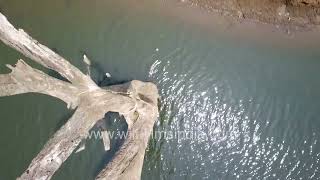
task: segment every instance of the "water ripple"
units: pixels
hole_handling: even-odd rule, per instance
[[[162,98],[161,111],[164,115],[160,119],[155,130],[192,132],[198,135],[183,139],[167,138],[162,139],[163,146],[161,150],[161,165],[162,171],[172,173],[165,173],[169,179],[179,179],[187,177],[207,179],[211,178],[222,179],[300,179],[320,177],[318,170],[319,165],[319,146],[315,152],[318,134],[314,132],[311,140],[305,140],[303,145],[297,146],[289,142],[291,131],[287,128],[281,132],[282,136],[273,135],[269,133],[276,129],[282,121],[287,121],[293,117],[298,109],[287,101],[283,106],[283,101],[275,98],[264,92],[262,96],[256,97],[249,96],[241,98],[234,97],[232,88],[225,79],[218,79],[219,75],[213,73],[209,74],[207,70],[201,64],[178,67],[183,70],[179,73],[175,70],[179,64],[171,62],[169,58],[183,57],[187,59],[192,57],[185,56],[183,51],[179,50],[162,60],[156,60],[152,66],[149,75],[152,80],[158,84]],[[199,134],[204,134],[207,136],[199,138]]]

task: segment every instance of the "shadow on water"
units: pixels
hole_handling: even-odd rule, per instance
[[[111,85],[122,84],[130,81],[133,79],[118,79],[114,77],[107,77],[106,75],[107,71],[102,67],[104,67],[102,63],[99,63],[102,61],[91,60],[93,59],[86,51],[82,50],[80,52],[82,57],[84,53],[90,59],[91,63],[90,67],[91,75],[90,75],[93,81],[100,87],[111,86]],[[55,71],[50,69],[47,69],[48,72],[47,73],[48,75],[63,81],[70,82],[65,78]],[[53,47],[52,49],[55,53],[59,54],[60,52],[57,48]],[[85,72],[83,73],[88,73],[86,72]]]
[[[91,73],[91,77],[96,84],[100,87],[110,86],[113,85],[125,83],[130,81],[133,79],[118,79],[115,77],[107,77],[106,73],[108,73],[108,72],[104,67],[103,69],[104,65],[99,62],[104,62],[101,60],[93,60],[95,59],[90,57],[93,57],[84,50],[80,50],[81,56],[84,54],[89,58],[91,62],[90,69]]]
[[[102,160],[100,161],[96,167],[96,171],[94,172],[94,176],[97,176],[100,171],[108,164],[115,154],[119,149],[123,143],[125,139],[125,138],[121,137],[122,133],[127,133],[128,126],[123,116],[121,116],[117,113],[113,112],[108,112],[105,116],[103,120],[93,128],[90,132],[91,133],[94,131],[98,131],[105,130],[105,129],[109,132],[110,142],[110,150],[106,152],[103,156]]]
[[[215,33],[211,31],[211,20],[208,16],[209,32],[199,24],[192,22],[201,18],[190,18],[194,14],[179,12],[176,7],[172,6],[176,13],[168,14],[151,1],[143,3],[109,0],[102,1],[70,0],[46,1],[34,0],[33,3],[16,0],[0,0],[0,8],[15,24],[24,28],[32,35],[37,35],[44,43],[53,44],[57,47],[52,49],[60,54],[67,54],[71,57],[76,57],[72,63],[85,72],[85,65],[82,61],[82,56],[85,52],[92,61],[91,76],[101,87],[124,82],[130,79],[151,80],[157,84],[162,100],[159,119],[156,123],[154,131],[195,132],[208,135],[204,138],[194,137],[182,140],[177,139],[151,138],[146,153],[141,179],[178,179],[276,179],[320,179],[319,112],[320,100],[319,71],[319,52],[317,46],[312,50],[304,48],[297,52],[293,47],[284,47],[290,41],[294,46],[303,42],[287,40],[279,46],[276,44],[285,38],[274,39],[266,37],[269,43],[254,43],[244,37],[233,39],[236,34]],[[1,98],[1,113],[3,121],[0,138],[1,156],[0,179],[12,179],[21,173],[54,131],[68,120],[72,112],[66,112],[65,105],[50,98],[30,95],[22,95],[15,97]],[[85,150],[79,153],[73,153],[54,176],[54,180],[91,180],[108,163],[123,141],[112,138],[110,152],[104,152],[102,139],[87,139]],[[126,124],[117,113],[108,113],[102,122],[115,127],[118,122],[126,132]],[[7,60],[18,56],[1,44],[2,61],[12,64],[16,62]],[[65,80],[53,70],[48,73],[61,80]],[[94,132],[102,127],[95,127],[89,132]],[[111,73],[111,78],[105,78],[107,72]],[[165,4],[170,2],[160,1]]]
[[[106,165],[112,158],[119,149],[123,143],[127,132],[127,124],[124,118],[117,113],[113,112],[106,113],[104,118],[97,122],[97,123],[89,132],[89,134],[86,140],[82,141],[76,149],[77,150],[80,146],[84,145],[85,149],[77,153],[73,153],[61,167],[59,171],[54,175],[53,179],[71,179],[68,177],[73,177],[73,179],[94,179],[98,174]],[[107,130],[110,138],[110,150],[105,152],[102,138],[102,131]],[[73,168],[75,168],[80,172],[85,171],[85,174],[78,173],[74,173]],[[80,162],[85,161],[89,162],[85,164]]]

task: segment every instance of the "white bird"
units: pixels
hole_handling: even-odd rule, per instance
[[[90,71],[91,62],[88,57],[84,54],[83,57],[83,61],[87,66],[87,73],[90,77],[91,72]]]
[[[83,56],[83,62],[87,64],[89,67],[91,64],[91,62],[85,54]]]
[[[107,73],[105,74],[107,78],[110,78],[111,76],[111,74],[109,73]]]

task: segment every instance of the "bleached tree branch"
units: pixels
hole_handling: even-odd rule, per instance
[[[85,93],[80,96],[80,102],[79,106],[74,114],[62,128],[51,138],[38,155],[34,158],[29,166],[19,179],[27,180],[32,179],[50,179],[62,164],[71,154],[82,140],[86,138],[91,128],[95,125],[97,121],[103,118],[105,114],[110,111],[115,112],[124,113],[131,111],[134,106],[134,102],[128,97],[117,95],[107,92],[104,91],[90,92]]]
[[[128,131],[128,135],[120,149],[116,154],[112,160],[107,165],[99,174],[96,179],[99,180],[117,179],[124,180],[128,179],[133,180],[140,180],[145,152],[149,138],[152,132],[153,126],[158,116],[158,107],[157,105],[159,96],[155,85],[151,83],[143,83],[139,81],[131,81],[128,86],[123,85],[123,86],[114,87],[112,88],[123,92],[120,87],[128,87],[127,91],[136,101],[135,111],[125,115],[125,117],[129,125]]]
[[[39,70],[35,69],[31,67],[22,60],[18,60],[17,64],[15,66],[7,65],[12,71],[12,72],[8,74],[0,75],[0,96],[8,96],[25,93],[39,93],[44,94],[58,98],[65,102],[71,108],[75,108],[78,104],[79,99],[78,98],[78,94],[83,90],[71,84],[52,77],[46,74]]]
[[[94,82],[92,81],[90,77],[84,74],[77,68],[71,64],[66,60],[62,57],[54,52],[31,37],[25,32],[21,29],[17,30],[7,19],[4,15],[0,13],[0,38],[4,43],[20,52],[26,56],[47,68],[51,69],[57,72],[67,79],[75,85],[82,85],[87,88],[94,89],[98,88]]]
[[[157,88],[154,84],[141,82],[136,80],[120,85],[104,88],[98,87],[89,76],[85,75],[77,68],[72,65],[66,60],[32,38],[22,30],[16,30],[0,12],[0,40],[40,64],[59,73],[70,82],[59,80],[27,65],[23,60],[19,60],[15,66],[7,65],[12,71],[12,73],[0,75],[0,96],[8,96],[25,93],[41,93],[58,98],[67,103],[69,108],[77,108],[74,114],[62,128],[56,132],[30,164],[27,169],[18,179],[25,180],[31,180],[38,179],[45,180],[50,179],[63,163],[74,151],[81,141],[86,138],[90,129],[108,112],[117,112],[125,117],[129,128],[129,138],[125,140],[123,145],[113,159],[99,175],[96,179],[140,179],[144,154],[152,128],[158,114],[157,104],[158,96]],[[108,149],[108,139],[105,139],[105,148]]]

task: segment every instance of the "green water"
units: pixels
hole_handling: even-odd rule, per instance
[[[228,35],[228,29],[223,32],[209,31],[201,26],[185,20],[184,14],[176,16],[165,11],[168,1],[80,0],[57,0],[53,1],[33,0],[26,1],[14,0],[0,0],[0,8],[9,20],[29,33],[38,40],[67,58],[71,63],[83,70],[82,56],[85,51],[94,63],[92,68],[94,81],[100,81],[104,73],[110,72],[113,83],[135,79],[152,81],[157,84],[162,98],[160,117],[155,127],[156,131],[191,131],[210,135],[210,139],[151,139],[142,174],[142,179],[301,179],[319,179],[320,139],[320,87],[319,83],[320,51],[317,45],[310,48],[286,46],[243,39],[235,39]],[[0,180],[14,179],[22,173],[47,140],[72,115],[63,102],[47,96],[35,94],[27,94],[10,97],[0,97],[1,124],[0,129]],[[110,158],[104,152],[100,141],[88,140],[86,150],[78,154],[73,154],[54,176],[54,180],[92,180]],[[4,64],[14,64],[18,58],[27,59],[0,43],[0,73],[9,73]]]

